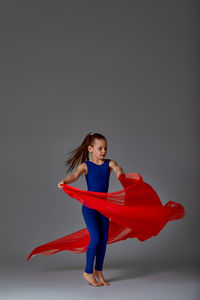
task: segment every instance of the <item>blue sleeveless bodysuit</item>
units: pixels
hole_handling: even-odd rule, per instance
[[[82,205],[82,213],[87,227],[90,235],[90,242],[87,248],[86,253],[86,261],[85,272],[89,273],[93,273],[93,269],[94,259],[96,255],[96,260],[95,269],[101,271],[103,267],[103,264],[106,250],[106,246],[108,238],[109,220],[108,218],[96,210]],[[100,165],[94,163],[88,160],[85,162],[87,166],[88,172],[85,176],[88,188],[88,191],[101,192],[108,193],[110,173],[109,164],[110,159],[105,159],[104,163]]]
[[[103,164],[99,165],[96,164],[90,161],[85,161],[88,171],[87,175],[85,175],[88,188],[88,191],[105,192],[105,193],[108,192],[109,182],[110,174],[109,163],[110,159],[106,159]]]

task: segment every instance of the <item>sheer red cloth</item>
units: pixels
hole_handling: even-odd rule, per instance
[[[86,206],[97,210],[110,219],[107,245],[113,243],[130,238],[136,238],[142,242],[158,234],[168,222],[182,218],[185,216],[185,212],[184,208],[181,204],[171,201],[170,201],[163,205],[156,192],[148,183],[144,182],[141,175],[137,173],[122,173],[118,178],[124,188],[120,191],[109,193],[94,192],[90,191],[85,191],[63,183],[63,191]],[[66,250],[77,253],[85,252],[90,241],[89,233],[87,227],[71,234],[37,247],[28,255],[27,262],[33,255],[51,255],[61,251]]]

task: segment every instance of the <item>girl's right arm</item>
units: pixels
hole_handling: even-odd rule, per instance
[[[82,174],[86,171],[86,165],[85,163],[81,163],[77,168],[75,172],[71,174],[66,177],[61,181],[58,184],[58,188],[61,189],[62,189],[61,183],[62,184],[68,184],[73,182],[77,180],[80,176]]]

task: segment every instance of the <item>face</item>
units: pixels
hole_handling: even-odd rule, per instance
[[[106,155],[107,151],[107,144],[106,140],[102,139],[98,140],[100,139],[95,139],[95,143],[93,147],[92,146],[88,146],[88,152],[89,150],[90,154],[91,152],[93,157],[100,160],[100,159],[104,159]]]

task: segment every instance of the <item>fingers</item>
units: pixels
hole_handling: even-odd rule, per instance
[[[63,186],[63,181],[62,181],[58,183],[57,187],[60,189],[64,188],[63,187],[62,184]]]

